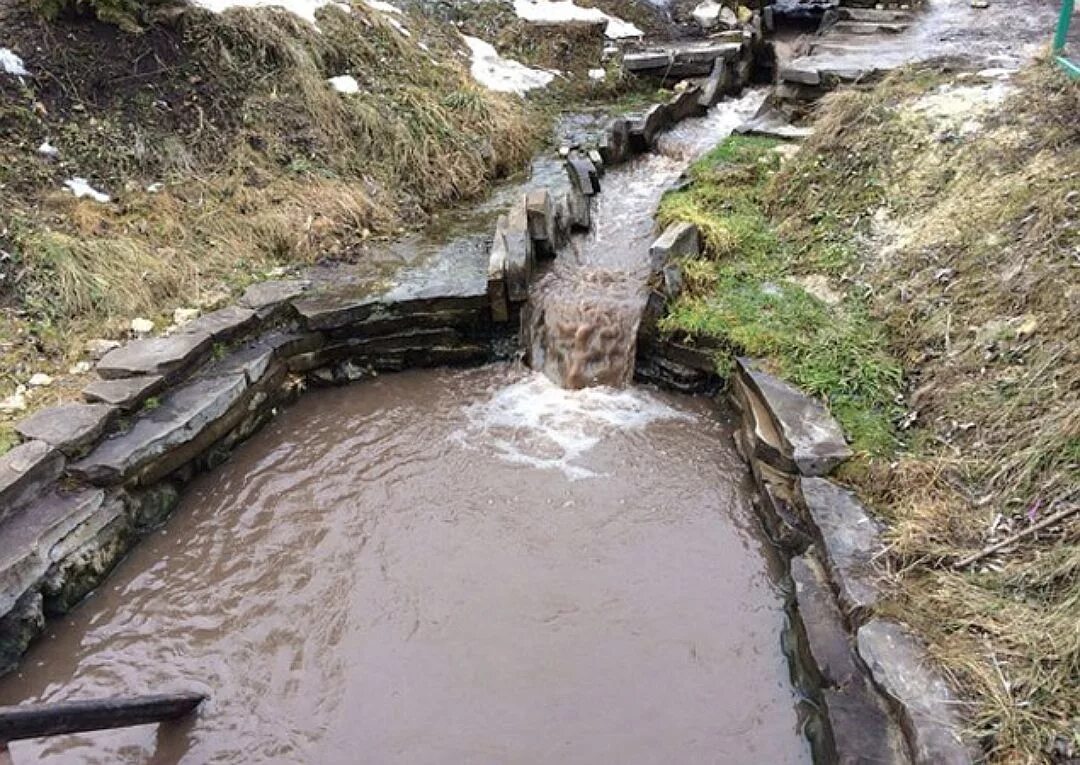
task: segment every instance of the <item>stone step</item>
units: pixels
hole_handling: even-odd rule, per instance
[[[839,21],[829,28],[829,33],[861,35],[894,35],[902,33],[908,28],[909,24],[902,22],[874,22],[852,21]]]
[[[909,10],[894,10],[871,8],[842,7],[836,10],[839,18],[845,20],[880,23],[911,22],[915,17],[913,12]]]
[[[19,445],[0,456],[0,521],[13,514],[45,491],[62,473],[65,461],[62,452],[42,440],[32,440]]]
[[[713,63],[719,59],[735,62],[742,54],[745,42],[736,42],[711,42],[691,44],[645,50],[626,54],[623,59],[623,68],[633,74],[668,77],[707,76],[713,71]]]
[[[119,411],[110,405],[101,403],[87,404],[72,403],[41,410],[16,424],[15,429],[23,438],[30,440],[41,440],[60,450],[68,456],[75,456],[98,439]]]

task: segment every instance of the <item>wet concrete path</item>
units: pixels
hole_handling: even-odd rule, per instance
[[[636,389],[565,391],[538,374],[497,366],[474,370],[406,373],[308,396],[241,448],[225,466],[195,482],[165,528],[140,544],[99,591],[50,631],[0,687],[4,704],[206,685],[214,697],[194,721],[175,729],[148,727],[14,744],[16,762],[101,763],[808,763],[780,645],[782,604],[746,493],[743,467],[730,445],[730,434],[705,402]]]

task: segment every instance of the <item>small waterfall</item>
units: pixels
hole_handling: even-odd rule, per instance
[[[654,151],[608,171],[604,179],[603,193],[593,198],[592,231],[574,239],[543,276],[532,285],[522,323],[530,365],[564,387],[574,389],[594,386],[627,387],[633,378],[638,328],[647,298],[648,282],[652,272],[648,249],[655,237],[654,214],[663,192],[673,184],[692,161],[727,136],[758,109],[764,97],[761,92],[749,92],[737,99],[720,103],[703,118],[685,120],[660,138]]]

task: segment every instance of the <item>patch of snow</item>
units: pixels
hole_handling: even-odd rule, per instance
[[[999,81],[986,85],[957,86],[943,85],[934,92],[921,97],[914,105],[914,110],[939,121],[950,121],[963,122],[988,111],[1001,104],[1015,88],[1006,82]]]
[[[24,64],[21,58],[8,48],[0,47],[0,69],[9,74],[15,76],[29,76],[29,72],[25,68]]]
[[[351,10],[347,3],[336,0],[193,0],[194,4],[216,13],[220,13],[231,8],[245,8],[278,7],[288,11],[308,21],[314,25],[316,23],[315,14],[318,9],[330,5],[336,5],[347,13]]]
[[[364,3],[371,8],[382,13],[401,14],[403,10],[383,0],[364,0]]]
[[[606,79],[606,70],[602,69],[589,69],[588,72],[588,76],[591,80],[598,81],[602,81]]]
[[[354,94],[359,92],[360,88],[356,79],[350,75],[342,75],[330,78],[328,82],[338,92],[344,94]]]
[[[41,145],[38,147],[37,152],[42,155],[47,157],[54,158],[59,156],[59,150],[47,141],[43,141]]]
[[[103,204],[108,203],[112,200],[108,195],[93,188],[85,178],[75,177],[64,182],[64,186],[74,194],[78,198],[89,197],[95,201]]]
[[[27,410],[26,389],[25,385],[18,385],[14,393],[0,401],[0,412],[5,413],[12,413]]]
[[[139,318],[132,319],[130,325],[132,332],[138,335],[146,335],[153,331],[154,327],[154,323],[151,319]]]
[[[159,193],[164,187],[164,183],[160,182],[155,182],[148,184],[145,188],[146,192],[153,194]]]
[[[401,22],[394,18],[387,16],[386,19],[392,27],[405,37],[412,37],[411,33]]]
[[[514,0],[514,10],[518,17],[526,21],[537,22],[582,21],[606,21],[605,35],[611,39],[618,39],[643,36],[643,32],[632,24],[595,8],[585,8],[574,4],[573,0]]]
[[[530,68],[514,60],[502,58],[492,45],[476,38],[462,35],[472,55],[471,74],[476,81],[488,89],[500,92],[510,92],[522,94],[529,90],[546,86],[555,78],[551,72]]]
[[[38,372],[31,376],[27,384],[31,387],[47,387],[52,385],[54,381],[52,377],[46,373]]]

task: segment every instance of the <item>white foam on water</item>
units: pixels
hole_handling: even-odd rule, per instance
[[[522,94],[529,90],[546,86],[554,79],[554,73],[530,68],[514,60],[501,57],[492,45],[478,38],[462,35],[472,55],[471,74],[478,83],[493,91]]]
[[[571,481],[599,475],[580,463],[581,458],[614,432],[642,429],[654,422],[668,420],[693,420],[693,415],[673,408],[645,390],[637,388],[621,389],[594,387],[572,390],[562,388],[542,374],[534,374],[496,390],[490,398],[466,408],[467,425],[454,434],[455,440],[469,448],[491,448],[502,461],[542,469],[559,470]]]

